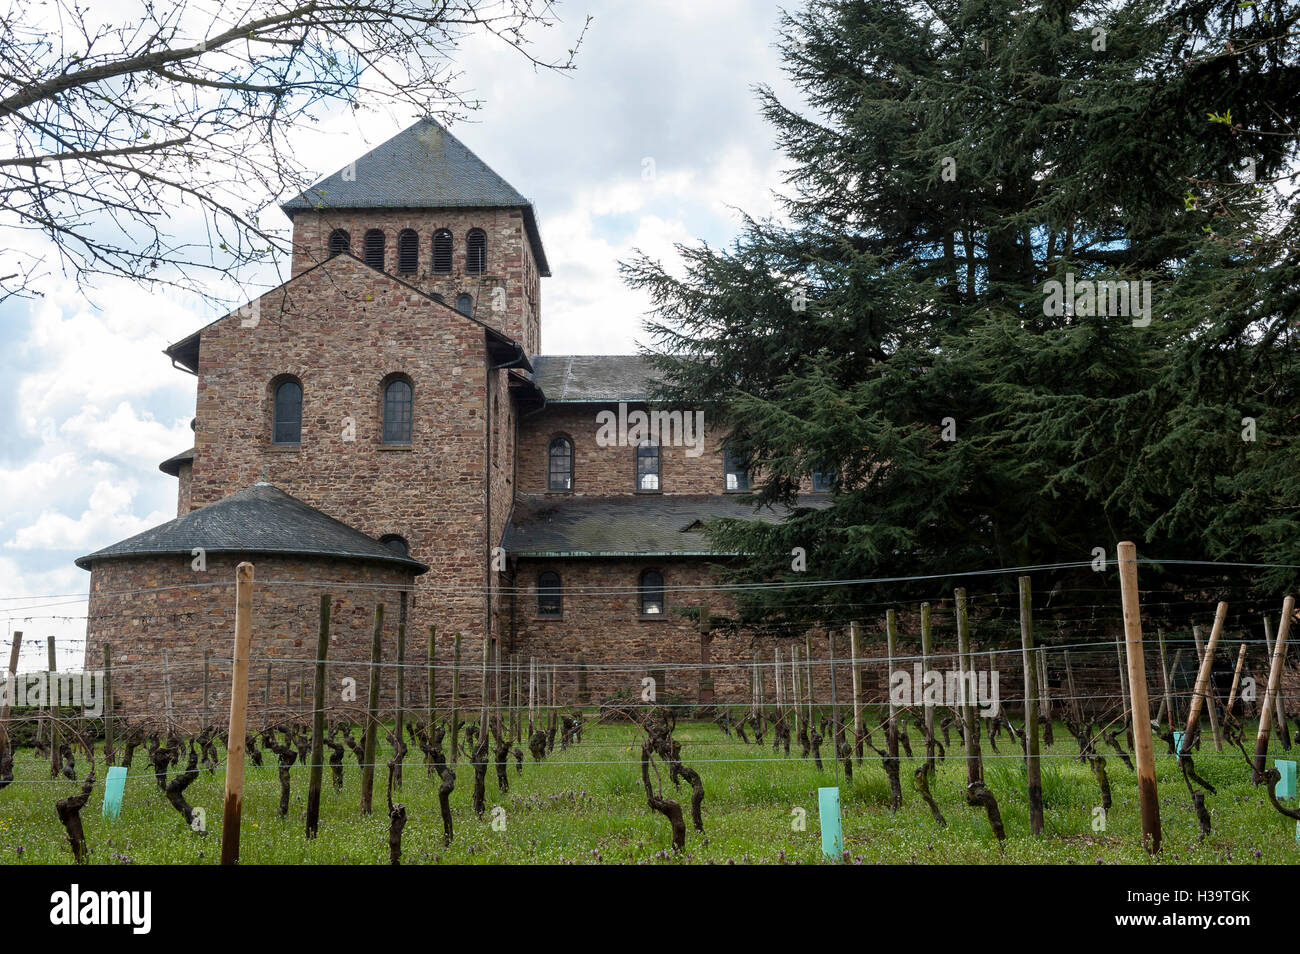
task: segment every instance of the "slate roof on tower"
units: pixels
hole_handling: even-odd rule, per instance
[[[301,211],[362,208],[383,209],[456,208],[519,208],[523,211],[524,223],[541,276],[550,276],[532,203],[486,164],[460,140],[433,119],[424,118],[280,206],[289,218]]]
[[[258,483],[161,525],[75,560],[77,566],[87,570],[97,560],[121,557],[179,555],[189,558],[197,547],[209,554],[225,553],[318,556],[402,565],[417,574],[427,571],[427,565],[401,555],[366,534],[314,508],[268,483]]]

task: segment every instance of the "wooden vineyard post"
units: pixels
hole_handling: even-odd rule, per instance
[[[1203,648],[1199,625],[1192,628],[1197,651],[1200,658],[1200,668],[1192,704],[1197,711],[1197,720],[1202,706],[1207,708],[1216,750],[1223,751],[1223,740],[1210,682],[1213,666],[1213,659],[1226,617],[1227,607],[1226,602],[1219,602],[1208,646]],[[1188,744],[1190,729],[1183,736],[1184,746]],[[1206,700],[1207,691],[1211,696],[1207,707]]]
[[[168,651],[164,648],[162,655],[164,686],[164,697],[166,718],[169,732],[175,731],[175,725],[171,677]]]
[[[1289,630],[1295,607],[1295,598],[1289,595],[1284,599],[1282,615],[1273,649],[1268,682],[1264,700],[1261,708],[1254,760],[1254,781],[1257,785],[1263,780],[1265,768],[1269,736],[1272,729],[1271,723],[1274,712],[1274,706],[1279,692]]]
[[[0,707],[0,754],[7,750],[8,746],[10,713],[11,701],[8,694],[6,694],[3,707]],[[15,631],[12,639],[8,669],[9,684],[14,685],[18,661],[20,653],[23,635],[22,631]],[[107,655],[107,644],[105,650]]]
[[[1166,662],[1166,652],[1164,635],[1162,627],[1157,630],[1162,678],[1163,698],[1163,706],[1162,711],[1166,713],[1167,724],[1171,727],[1176,723],[1175,711],[1173,707],[1171,681],[1171,671]],[[1157,722],[1161,721],[1158,714]]]
[[[1131,707],[1134,728],[1134,750],[1137,772],[1144,845],[1151,854],[1159,852],[1161,841],[1160,813],[1155,775],[1153,738],[1151,730],[1141,624],[1135,544],[1125,541],[1118,544],[1118,556]]]
[[[221,865],[233,865],[238,863],[244,777],[246,722],[254,566],[248,562],[241,562],[236,569],[236,596],[235,635],[232,656],[232,682],[226,765],[225,792],[221,849]]]
[[[794,644],[791,648],[791,665],[793,713],[792,732],[797,739],[799,733],[799,726],[802,718],[799,670],[799,648]]]
[[[860,765],[863,757],[864,743],[862,728],[862,682],[859,655],[859,647],[857,625],[856,621],[850,621],[850,654],[853,701],[853,730],[855,758]]]
[[[831,739],[832,749],[832,758],[836,766],[836,776],[838,781],[838,769],[840,754],[840,749],[843,739],[837,699],[834,644],[833,632],[828,630],[827,634],[830,690],[832,711]]]
[[[399,619],[397,631],[396,702],[394,732],[396,740],[394,758],[401,747],[404,729],[406,700],[405,683],[405,659],[408,592],[403,589],[399,594]],[[394,774],[394,787],[400,788],[402,780],[402,763],[397,761]]]
[[[786,722],[782,657],[779,647],[774,646],[773,651],[775,704],[777,716],[777,724],[781,727],[782,732],[773,732],[773,750],[779,749],[782,734],[786,727]]]
[[[51,778],[57,777],[61,768],[60,748],[61,744],[58,726],[58,710],[59,696],[57,676],[56,645],[55,637],[51,636],[47,638],[47,663],[48,667],[47,702],[50,720]],[[164,651],[164,661],[166,656]]]
[[[811,649],[811,636],[806,633],[805,654],[805,674],[807,678],[805,684],[807,700],[808,728],[810,736],[816,728],[814,708],[814,701],[815,693],[814,686],[813,657]]]
[[[1053,717],[1052,706],[1052,700],[1048,678],[1046,648],[1039,648],[1035,652],[1038,676],[1037,684],[1042,708],[1042,720],[1046,726],[1043,740],[1049,747],[1052,743],[1052,733],[1051,729]]]
[[[894,660],[897,648],[897,612],[892,608],[887,610],[886,620],[887,652],[887,678],[888,720],[886,732],[887,754],[895,768],[890,770],[897,774],[899,743],[898,720],[897,708],[892,690],[894,669]],[[895,776],[891,775],[891,810],[897,812],[901,806],[901,801],[897,787],[893,782]]]
[[[204,651],[203,674],[202,730],[206,730],[210,725],[210,672],[211,650],[205,647]]]
[[[528,738],[530,741],[535,731],[535,711],[537,696],[537,665],[535,656],[529,656],[528,717]]]
[[[1284,750],[1290,750],[1291,741],[1280,692],[1273,698],[1273,723]],[[1271,624],[1267,616],[1263,620],[1265,633],[1266,657],[1270,662],[1270,674],[1274,648],[1274,643],[1272,635]],[[1285,651],[1282,656],[1285,658]]]
[[[965,588],[959,588],[955,590],[957,622],[959,663],[961,672],[961,711],[964,729],[964,736],[967,770],[967,786],[982,781],[982,758],[979,737],[979,729],[975,716],[974,701],[968,698],[970,690],[976,683],[973,659],[971,655],[969,625]]]
[[[430,731],[432,730],[436,708],[436,685],[435,652],[436,626],[431,624],[429,628],[429,634],[427,654],[427,692],[426,721]]]
[[[453,638],[453,658],[451,712],[451,761],[454,765],[458,760],[459,712],[461,656],[462,636],[458,631]]]
[[[266,678],[264,688],[264,704],[263,719],[269,719],[271,695],[272,675],[272,664],[268,662],[266,673]]]
[[[361,783],[361,814],[370,814],[372,810],[373,786],[377,747],[378,712],[380,699],[381,677],[382,636],[384,612],[384,605],[380,603],[376,605],[372,637],[370,675],[368,685],[367,719],[364,736],[363,761]]]
[[[112,705],[113,705],[112,690],[111,645],[106,642],[103,647],[104,683],[103,693],[105,742],[104,749],[106,763],[111,763],[115,750]]]
[[[1081,726],[1083,721],[1082,710],[1082,701],[1079,696],[1076,688],[1071,658],[1069,649],[1062,652],[1066,670],[1067,688],[1070,698],[1070,710],[1076,724]]]
[[[1225,717],[1230,714],[1235,701],[1237,692],[1240,686],[1241,675],[1245,659],[1247,646],[1244,639],[1240,646],[1237,660],[1234,672],[1234,676],[1226,706],[1225,707]]]
[[[929,658],[932,653],[932,635],[931,610],[929,602],[923,602],[920,607],[921,647],[921,660],[923,679],[925,673],[929,671]],[[934,771],[935,740],[934,733],[934,703],[925,701],[923,692],[923,706],[925,733],[927,766],[932,775]]]
[[[700,608],[699,633],[700,655],[700,674],[698,690],[700,707],[712,706],[715,699],[715,685],[710,667],[712,618],[710,608],[707,604]]]
[[[331,607],[331,598],[329,594],[321,594],[318,633],[314,678],[311,755],[306,821],[306,836],[309,840],[315,837],[318,829],[323,768],[324,707],[326,668],[329,642]]]
[[[1127,699],[1129,695],[1126,667],[1124,656],[1120,641],[1115,641],[1120,681],[1121,699]],[[1131,750],[1133,744],[1133,723],[1131,717],[1131,713],[1126,706],[1122,706],[1123,710],[1123,716],[1128,742]]]
[[[1019,581],[1021,641],[1024,676],[1024,700],[1027,779],[1031,833],[1037,836],[1042,834],[1044,826],[1043,801],[1039,747],[1038,704],[1038,684],[1033,632],[1031,582],[1029,576],[1020,576]]]

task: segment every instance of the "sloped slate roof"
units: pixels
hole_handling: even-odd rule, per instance
[[[181,465],[186,462],[192,462],[195,454],[195,447],[190,448],[166,460],[159,465],[159,470],[174,477],[179,475],[179,470]]]
[[[546,396],[549,403],[577,403],[639,401],[647,400],[653,372],[647,359],[640,355],[539,355],[533,357],[534,379]]]
[[[513,556],[529,557],[644,556],[722,556],[735,555],[712,551],[700,524],[718,517],[779,522],[787,513],[766,508],[758,510],[735,495],[664,495],[583,496],[563,497],[527,495],[518,498],[503,541],[504,551]],[[820,495],[800,501],[803,506],[824,507],[829,501]]]
[[[531,203],[451,133],[433,119],[424,118],[280,206],[291,218],[296,212],[317,209],[383,208],[388,209],[488,207],[523,208],[530,240],[541,274],[550,275]]]
[[[196,547],[210,553],[254,553],[332,557],[396,564],[419,574],[429,569],[426,565],[398,554],[371,537],[331,517],[267,483],[258,483],[161,525],[76,560],[77,566],[88,570],[96,560],[132,556],[177,555],[189,556]]]

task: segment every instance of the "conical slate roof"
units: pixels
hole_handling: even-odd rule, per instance
[[[452,134],[433,119],[424,118],[280,206],[289,217],[300,211],[367,208],[400,209],[488,207],[521,208],[540,274],[550,275],[531,203]]]
[[[161,525],[76,560],[77,566],[88,570],[95,561],[128,556],[191,555],[194,549],[201,548],[208,554],[223,553],[297,555],[352,559],[400,565],[418,574],[427,571],[428,566],[398,554],[375,539],[331,517],[267,483],[258,483]]]

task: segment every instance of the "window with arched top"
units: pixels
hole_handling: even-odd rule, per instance
[[[411,444],[413,418],[413,390],[409,381],[401,377],[396,377],[389,381],[384,388],[382,432],[382,442],[386,444]]]
[[[274,444],[300,444],[301,438],[303,388],[296,379],[283,379],[274,389],[273,405],[272,438]]]
[[[636,448],[636,480],[635,489],[639,492],[660,492],[660,446],[645,441]]]
[[[349,232],[342,229],[335,229],[330,232],[328,243],[329,253],[331,256],[350,251],[350,247],[351,241]]]
[[[750,490],[750,481],[747,463],[738,455],[729,449],[724,449],[725,491],[730,492],[744,492]]]
[[[366,232],[364,238],[364,253],[363,257],[365,264],[380,270],[384,269],[385,249],[385,233],[381,230],[373,229]]]
[[[409,557],[409,546],[405,538],[399,535],[393,534],[389,534],[380,537],[380,543],[398,555],[405,557]]]
[[[566,437],[555,437],[550,443],[548,451],[548,477],[547,490],[568,492],[573,490],[573,442]]]
[[[456,309],[464,315],[469,317],[473,317],[474,304],[472,295],[467,294],[462,294],[457,297]]]
[[[453,239],[451,231],[447,229],[440,229],[434,232],[432,239],[432,271],[437,274],[450,274],[452,270],[452,247]]]
[[[483,274],[487,271],[486,254],[486,233],[481,229],[475,228],[468,232],[466,238],[466,271],[470,274]]]
[[[398,239],[398,270],[400,274],[412,275],[416,273],[418,268],[418,235],[414,230],[404,229],[399,232]]]
[[[664,580],[662,574],[655,570],[645,570],[641,575],[639,585],[640,610],[641,616],[662,616],[664,612]]]
[[[539,574],[537,584],[537,616],[541,617],[556,618],[562,617],[562,588],[561,579],[558,573],[551,571],[547,571]]]

